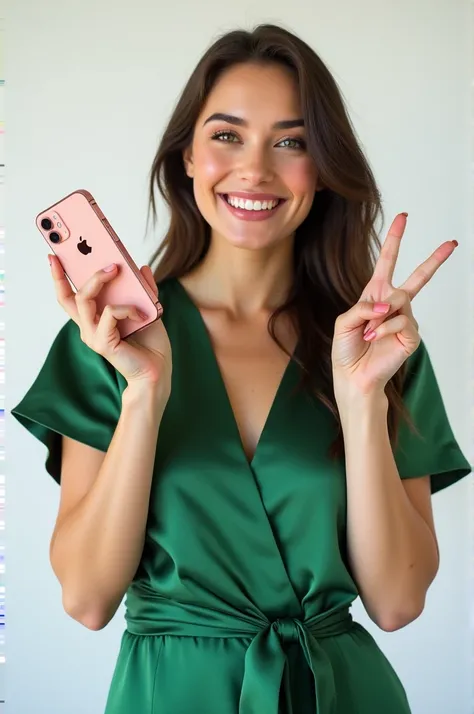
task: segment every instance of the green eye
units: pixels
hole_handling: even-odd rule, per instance
[[[226,130],[220,130],[211,135],[211,139],[223,142],[224,143],[238,143],[240,140],[237,134],[232,131]],[[297,149],[304,150],[306,147],[306,142],[302,139],[290,137],[281,141],[277,146],[284,148]]]
[[[238,141],[238,137],[232,132],[226,131],[219,131],[215,133],[214,133],[211,138],[217,140],[219,140],[225,143],[234,143],[233,141],[229,141],[228,138],[229,137]]]
[[[282,140],[279,145],[284,145],[284,148],[300,149],[304,149],[305,148],[305,144],[302,140],[294,138],[289,138]]]

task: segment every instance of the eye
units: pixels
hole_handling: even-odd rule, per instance
[[[283,148],[300,149],[306,149],[306,142],[302,139],[290,137],[282,140],[278,145],[283,145]]]
[[[224,143],[238,143],[240,140],[239,136],[234,132],[229,130],[219,130],[211,135],[211,139],[223,142]],[[284,148],[288,148],[296,150],[306,150],[306,143],[302,138],[288,137],[277,144],[277,146],[281,146]]]
[[[212,134],[211,139],[220,141],[224,143],[236,143],[232,139],[238,140],[237,136],[234,132],[226,130],[221,130]],[[230,138],[232,140],[229,140],[229,136]]]

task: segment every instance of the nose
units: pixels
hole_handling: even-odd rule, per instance
[[[249,147],[243,154],[238,173],[240,179],[250,185],[258,185],[272,180],[274,176],[274,170],[272,166],[271,160],[267,152],[264,148],[256,147]]]

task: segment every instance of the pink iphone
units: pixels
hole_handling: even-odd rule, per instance
[[[36,224],[51,249],[59,259],[69,280],[76,291],[80,289],[93,273],[113,263],[118,264],[118,273],[112,281],[104,285],[97,299],[97,310],[100,315],[107,304],[133,305],[148,317],[140,322],[128,319],[118,321],[118,327],[121,337],[125,338],[142,329],[159,318],[162,312],[158,299],[112,228],[90,193],[84,190],[77,190],[41,212],[36,218]]]

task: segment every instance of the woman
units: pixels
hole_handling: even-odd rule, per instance
[[[59,301],[71,318],[61,330],[36,381],[13,413],[48,449],[47,470],[61,485],[60,507],[51,545],[51,564],[62,586],[64,609],[79,622],[94,631],[108,624],[126,593],[126,628],[107,703],[106,714],[392,714],[409,713],[409,705],[398,677],[368,632],[351,620],[349,606],[359,594],[371,618],[385,631],[400,629],[419,616],[439,561],[430,495],[471,472],[452,433],[426,349],[420,339],[410,302],[456,248],[446,241],[397,290],[391,283],[407,215],[396,215],[375,266],[376,224],[382,210],[376,183],[356,139],[335,82],[322,62],[306,44],[285,30],[270,25],[224,35],[206,52],[187,84],[163,136],[151,173],[151,208],[157,185],[172,211],[169,231],[154,259],[160,258],[155,275],[146,265],[141,271],[160,296],[164,318],[126,341],[119,340],[117,321],[136,316],[135,306],[111,306],[97,316],[95,298],[117,269],[106,265],[75,296],[56,258],[49,256]]]

